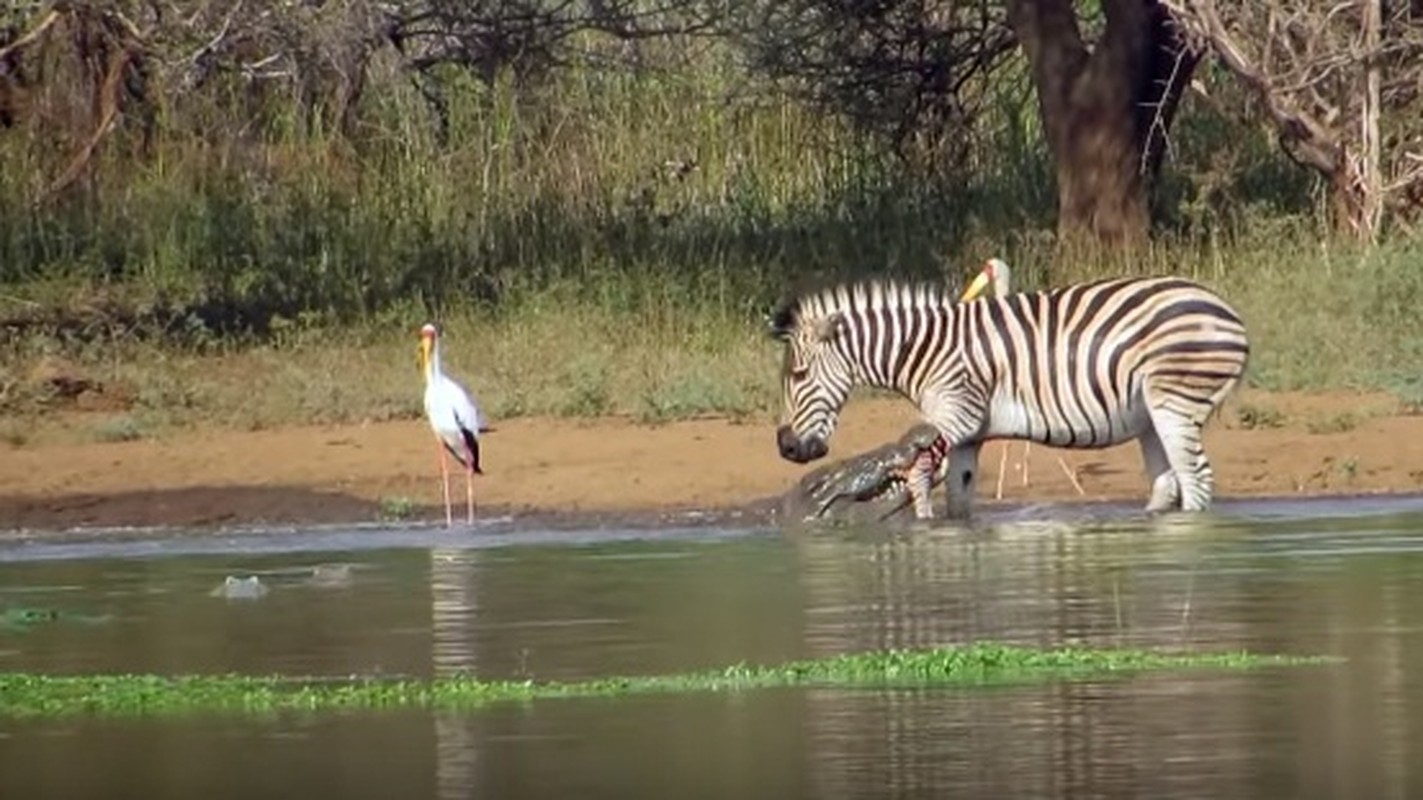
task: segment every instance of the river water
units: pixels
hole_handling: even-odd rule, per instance
[[[0,719],[0,798],[538,797],[1398,797],[1423,797],[1423,669],[1423,601],[1423,498],[1223,503],[1214,515],[1150,520],[1119,506],[1048,506],[989,510],[974,530],[780,529],[684,523],[546,531],[499,519],[471,532],[414,527],[0,538],[0,608],[55,608],[72,615],[47,624],[0,629],[0,670],[67,674],[113,672],[527,677],[542,680],[669,672],[879,649],[995,640],[1042,646],[1066,643],[1335,655],[1341,664],[1234,672],[1200,671],[987,688],[803,689],[540,701],[454,713],[410,711],[170,719]],[[225,578],[255,575],[270,591],[256,600],[212,596]]]

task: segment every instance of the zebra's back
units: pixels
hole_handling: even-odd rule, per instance
[[[960,307],[960,333],[968,373],[980,381],[991,401],[986,437],[1021,437],[1069,448],[1110,446],[1136,437],[1148,426],[1147,404],[1168,404],[1202,423],[1241,379],[1248,357],[1248,339],[1240,316],[1214,292],[1183,278],[1114,279],[967,303]]]

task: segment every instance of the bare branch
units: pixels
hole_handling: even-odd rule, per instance
[[[60,18],[60,13],[51,9],[42,20],[28,32],[0,50],[0,60],[8,57],[13,53],[22,49],[35,41]]]
[[[58,194],[73,183],[81,176],[101,141],[114,127],[119,111],[119,98],[124,72],[133,58],[133,53],[128,48],[121,48],[115,52],[109,63],[101,90],[101,115],[95,129],[72,159],[69,165],[63,172],[36,200],[36,205],[41,204]]]
[[[244,0],[236,0],[232,8],[226,16],[218,32],[188,57],[188,61],[195,64],[207,55],[215,51],[227,36],[234,19],[242,9]]]
[[[1325,176],[1331,188],[1342,225],[1371,240],[1382,223],[1383,210],[1417,206],[1417,188],[1406,147],[1423,130],[1423,26],[1410,16],[1407,2],[1384,5],[1381,0],[1335,0],[1326,5],[1310,0],[1242,0],[1221,6],[1213,0],[1163,0],[1198,50],[1212,53],[1255,95],[1278,134],[1282,146],[1293,159]],[[1384,174],[1398,175],[1396,180],[1384,180]]]
[[[858,127],[887,139],[903,157],[918,153],[932,154],[933,163],[941,166],[962,158],[971,125],[988,93],[971,89],[1018,46],[1001,5],[988,3],[935,3],[922,0],[891,0],[870,4],[816,0],[748,3],[746,16],[734,20],[733,38],[749,56],[753,67],[809,101],[846,117]]]

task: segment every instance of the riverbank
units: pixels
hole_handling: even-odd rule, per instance
[[[110,442],[0,443],[0,529],[57,529],[77,526],[226,525],[266,522],[314,523],[435,519],[442,515],[435,445],[422,421],[404,420],[249,431],[177,429],[155,438]],[[739,507],[779,495],[813,467],[784,462],[774,453],[774,422],[713,417],[656,424],[615,417],[575,419],[528,417],[499,421],[484,442],[485,475],[475,479],[480,513],[602,513]],[[1216,469],[1219,497],[1423,491],[1423,419],[1386,394],[1245,392],[1207,429],[1207,447]],[[995,499],[1001,462],[1003,500],[1144,499],[1146,488],[1135,444],[1095,451],[1067,451],[1033,445],[1028,451],[1024,486],[1024,443],[992,443],[984,447],[980,498]],[[852,400],[828,457],[839,460],[893,439],[914,421],[914,410],[900,399]],[[454,476],[454,496],[463,499],[462,477]],[[82,412],[68,412],[72,424],[86,424]]]

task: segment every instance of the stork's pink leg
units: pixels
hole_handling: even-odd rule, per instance
[[[446,515],[446,527],[452,527],[452,513],[449,487],[448,468],[447,457],[443,443],[437,439],[437,446],[439,458],[442,482],[442,494]]]
[[[1003,488],[1006,475],[1006,467],[1009,448],[1011,444],[1011,440],[1005,440],[1002,446],[995,493],[995,499],[1001,500],[1003,496]]]

